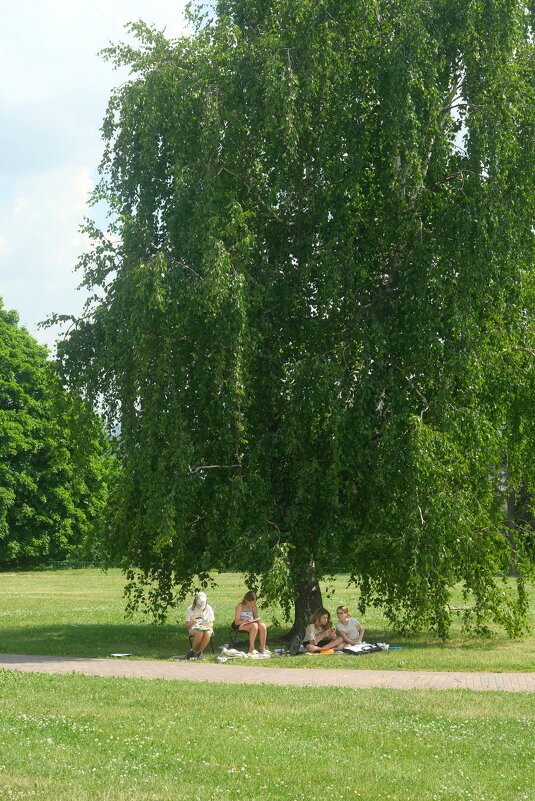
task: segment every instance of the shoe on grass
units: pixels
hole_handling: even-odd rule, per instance
[[[185,657],[187,661],[195,658],[195,654],[193,650],[189,650]]]
[[[196,659],[199,660],[204,660],[204,654],[201,652],[200,651],[197,655]]]
[[[265,649],[261,651],[261,655],[265,656],[270,657],[272,656],[272,652],[269,649],[265,648]]]

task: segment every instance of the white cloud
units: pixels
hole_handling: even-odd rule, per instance
[[[23,213],[25,209],[27,209],[29,205],[29,201],[27,197],[21,196],[16,197],[13,205],[12,214],[13,217],[17,217],[19,214]]]
[[[20,182],[21,194],[10,204],[2,205],[0,233],[4,246],[0,253],[0,285],[5,305],[20,312],[22,321],[39,340],[51,345],[56,332],[38,331],[35,324],[53,312],[76,313],[82,308],[84,296],[75,290],[80,278],[73,273],[73,266],[86,245],[78,230],[93,183],[91,176],[85,166],[65,167],[47,170],[25,178]]]
[[[52,345],[56,331],[38,331],[36,323],[52,313],[77,313],[83,305],[83,296],[74,289],[81,278],[73,272],[73,266],[86,245],[78,230],[83,217],[90,212],[86,204],[94,181],[102,149],[99,131],[110,90],[126,79],[96,55],[111,41],[125,40],[124,23],[141,18],[161,29],[166,27],[169,37],[180,36],[184,29],[183,16],[185,0],[19,0],[2,4],[2,27],[0,31],[0,100],[3,122],[0,132],[0,294],[6,307],[17,309],[24,325],[42,342]]]

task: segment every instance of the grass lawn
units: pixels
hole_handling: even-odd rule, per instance
[[[535,763],[535,708],[530,693],[478,693],[467,691],[407,691],[212,685],[171,681],[43,675],[0,671],[0,798],[4,801],[172,801],[184,799],[191,801],[320,801],[327,797],[342,801],[378,801],[532,801]]]
[[[118,569],[106,573],[91,569],[0,574],[0,653],[10,653],[104,657],[113,652],[128,652],[139,658],[164,659],[187,650],[187,638],[182,624],[186,603],[164,626],[156,626],[141,618],[125,621],[123,592],[124,578]],[[365,637],[368,641],[384,641],[403,648],[360,657],[350,657],[345,655],[285,658],[283,666],[309,668],[334,667],[400,670],[531,671],[535,668],[535,637],[532,630],[535,619],[535,591],[531,591],[531,634],[520,640],[512,641],[498,631],[492,638],[480,638],[464,633],[459,624],[453,628],[451,638],[444,644],[429,635],[403,638],[390,629],[380,610],[372,610],[363,621],[367,629]],[[240,574],[225,574],[217,577],[218,587],[209,591],[209,600],[216,614],[216,644],[226,643],[235,605],[241,598],[245,588]],[[357,595],[354,589],[347,589],[347,577],[339,576],[336,580],[332,597],[323,599],[333,615],[337,604],[347,603],[352,611],[356,608]],[[284,628],[271,626],[267,642],[275,646]],[[274,659],[257,663],[265,667],[271,664],[280,666],[282,659]],[[270,622],[273,616],[268,609],[263,618]]]

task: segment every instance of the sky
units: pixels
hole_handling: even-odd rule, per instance
[[[128,74],[119,72],[97,54],[111,42],[131,40],[124,28],[125,23],[141,19],[163,30],[172,38],[185,32],[184,9],[187,0],[0,0],[0,255],[0,294],[4,307],[18,311],[21,324],[41,343],[52,350],[60,329],[39,329],[37,324],[53,313],[76,314],[82,310],[85,295],[76,289],[82,277],[72,269],[87,244],[79,229],[84,217],[94,215],[87,202],[95,183],[103,146],[100,129],[111,90],[125,81]]]

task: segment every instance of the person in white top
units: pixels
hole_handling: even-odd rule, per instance
[[[197,651],[196,658],[200,660],[204,659],[204,651],[210,641],[213,634],[213,628],[215,619],[213,609],[207,602],[207,595],[203,592],[199,592],[195,597],[191,606],[187,608],[186,612],[185,625],[192,638],[190,650],[186,656],[186,660],[195,658],[195,651]]]
[[[349,611],[347,606],[339,606],[336,611],[338,622],[335,626],[347,645],[354,645],[362,643],[364,632],[365,630],[361,623],[355,618],[349,616]]]

